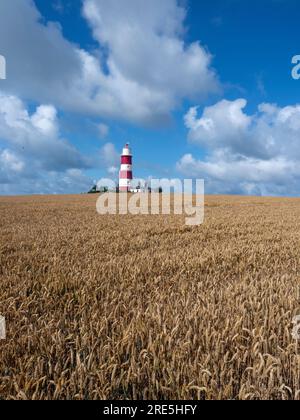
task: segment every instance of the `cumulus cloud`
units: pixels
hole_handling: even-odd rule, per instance
[[[92,160],[84,156],[66,140],[61,136],[57,111],[52,105],[40,105],[30,113],[23,101],[17,97],[4,94],[0,92],[0,144],[4,145],[0,151],[0,193],[7,193],[12,191],[25,193],[45,191],[50,192],[55,180],[56,184],[67,188],[66,191],[71,191],[69,180],[78,183],[75,191],[79,191],[84,176],[81,170],[91,168]]]
[[[11,183],[15,176],[15,175],[23,172],[25,165],[22,159],[17,156],[11,151],[7,149],[3,149],[5,150],[0,151],[0,184],[4,184],[4,183],[8,184]]]
[[[183,156],[177,164],[177,169],[186,176],[201,177],[206,179],[208,187],[211,192],[240,193],[268,195],[288,195],[299,194],[300,169],[300,144],[299,140],[300,120],[300,105],[290,106],[281,108],[273,104],[261,104],[254,115],[249,115],[244,111],[248,101],[241,99],[234,101],[223,100],[213,106],[205,108],[201,116],[197,117],[197,108],[191,108],[185,117],[185,123],[189,131],[189,141],[203,147],[206,152],[206,158],[198,160],[190,154]]]
[[[45,23],[32,0],[14,0],[9,2],[0,2],[0,50],[7,57],[9,78],[3,84],[5,91],[29,99],[44,103],[50,103],[68,110],[110,118],[115,118],[143,124],[159,123],[166,120],[182,99],[203,97],[207,94],[218,90],[218,79],[211,67],[212,57],[198,41],[187,45],[184,41],[184,24],[186,9],[176,0],[153,0],[149,3],[142,0],[83,0],[83,13],[93,32],[93,36],[99,44],[99,50],[94,54],[84,50],[65,39],[62,33],[62,28],[56,23]]]
[[[247,130],[251,122],[251,118],[244,114],[243,110],[247,103],[243,98],[232,102],[224,100],[213,106],[205,108],[202,117],[198,119],[197,116],[197,107],[191,108],[185,117],[185,121],[186,127],[190,130],[189,135],[190,140],[201,143],[208,142],[209,145],[217,146],[219,142],[237,141],[239,138],[241,133]]]
[[[63,37],[61,28],[58,24],[52,23],[45,24],[33,1],[29,0],[14,0],[7,2],[0,1],[0,51],[6,57],[7,65],[7,80],[0,86],[11,93],[42,102],[52,102],[52,98],[56,97],[58,102],[62,101],[65,94],[69,91],[72,84],[77,78],[80,67],[80,62],[76,48]]]
[[[80,169],[85,169],[89,167],[89,163],[87,159],[80,154],[69,142],[60,136],[56,109],[52,106],[48,105],[40,105],[34,112],[30,114],[25,105],[20,99],[14,96],[5,95],[0,93],[0,138],[12,147],[15,153],[31,160],[31,165],[40,170],[62,171],[75,168]]]
[[[41,172],[34,175],[29,173],[25,177],[23,171],[20,175],[14,172],[9,173],[5,172],[6,179],[1,179],[1,168],[0,170],[0,195],[33,194],[75,194],[88,191],[92,185],[92,179],[89,177],[82,171],[78,169],[69,169],[62,173],[53,171],[49,172]]]

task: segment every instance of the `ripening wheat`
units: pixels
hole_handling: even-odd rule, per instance
[[[203,226],[186,227],[182,216],[99,216],[95,209],[96,196],[72,196],[67,197],[0,198],[0,314],[6,318],[7,338],[0,342],[0,399],[285,399],[300,399],[300,344],[292,336],[294,316],[300,314],[299,290],[300,266],[300,199],[268,199],[233,197],[208,197],[206,201],[206,219]]]

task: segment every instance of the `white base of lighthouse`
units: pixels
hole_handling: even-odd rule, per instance
[[[121,181],[120,179],[119,187],[120,191],[124,191],[124,190],[129,192],[129,191],[131,187],[131,180],[122,179]]]

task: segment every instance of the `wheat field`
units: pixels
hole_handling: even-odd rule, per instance
[[[183,216],[100,216],[95,211],[96,196],[77,196],[0,198],[0,314],[6,318],[7,338],[0,342],[0,399],[206,399],[269,399],[300,400],[300,343],[292,337],[293,318],[300,313],[299,290],[300,280],[300,199],[290,199],[206,196],[205,223],[197,227],[185,227]]]

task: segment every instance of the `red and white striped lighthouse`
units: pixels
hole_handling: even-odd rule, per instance
[[[126,144],[123,150],[121,157],[121,167],[119,177],[119,188],[120,192],[130,192],[132,179],[133,179],[132,164],[132,155],[131,150],[129,144]]]

